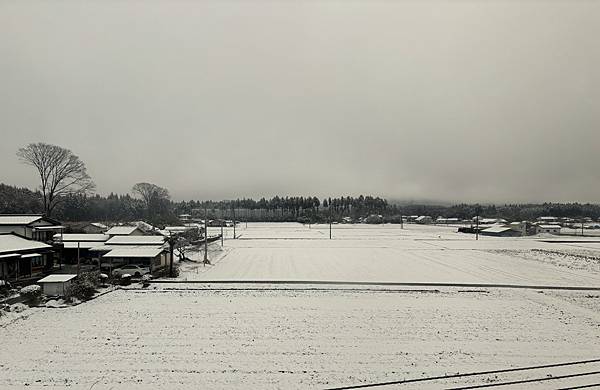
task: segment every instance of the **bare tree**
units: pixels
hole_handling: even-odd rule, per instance
[[[168,205],[170,197],[168,190],[166,189],[151,183],[142,182],[135,184],[132,188],[132,192],[140,196],[143,201],[148,213],[148,217],[152,217],[156,215],[160,215],[164,213],[168,210]]]
[[[59,146],[43,143],[32,143],[20,149],[16,153],[20,160],[26,164],[35,167],[38,171],[41,182],[41,190],[43,198],[44,214],[50,216],[56,205],[60,203],[66,195],[73,194],[83,194],[91,192],[95,189],[95,185],[88,174],[84,162],[82,161],[68,149],[63,148]]]

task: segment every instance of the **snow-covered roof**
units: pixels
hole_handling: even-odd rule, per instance
[[[65,226],[59,225],[53,225],[49,226],[37,226],[33,227],[33,230],[38,231],[46,231],[61,230],[65,229]]]
[[[559,225],[538,225],[539,228],[548,229],[561,229],[561,226]]]
[[[165,236],[156,235],[158,236],[115,236],[106,241],[106,245],[161,245],[165,243]]]
[[[103,255],[103,257],[112,258],[125,258],[129,257],[146,258],[148,257],[153,258],[159,255],[164,249],[160,247],[144,246],[131,247],[127,246],[128,247],[116,248],[107,253]]]
[[[89,249],[90,251],[103,252],[108,252],[115,248],[115,247],[103,244],[98,245],[100,243],[94,243],[97,244],[97,245],[90,248]]]
[[[493,224],[499,222],[499,219],[493,218],[484,218],[479,220],[479,223],[484,224]]]
[[[106,234],[111,235],[128,235],[134,232],[139,227],[135,226],[114,226],[106,232]]]
[[[17,235],[12,233],[10,234],[0,234],[0,254],[5,253],[24,251],[31,250],[36,250],[51,249],[51,246],[41,242],[37,241],[30,240]]]
[[[46,276],[42,279],[38,280],[37,284],[38,283],[62,283],[67,282],[73,279],[78,276],[75,274],[54,274]]]
[[[62,237],[62,242],[79,242],[77,241],[84,242],[82,241],[89,242],[93,241],[98,242],[103,242],[107,241],[110,237],[104,234],[73,234],[56,234],[53,236],[54,240],[60,241]]]
[[[77,249],[79,246],[79,249],[89,249],[97,246],[101,243],[100,242],[94,241],[88,242],[90,241],[66,241],[68,242],[64,242],[64,248],[67,249]]]
[[[28,225],[42,218],[42,215],[0,215],[0,225]]]
[[[164,230],[173,231],[186,231],[195,228],[195,226],[166,226]]]
[[[95,222],[88,224],[98,228],[103,229],[107,229],[109,228],[105,225],[101,223]]]
[[[39,257],[42,255],[38,253],[28,253],[30,254],[25,254],[20,257],[22,258],[26,258]]]
[[[496,226],[491,226],[493,227],[486,228],[482,230],[483,232],[494,233],[501,233],[512,230],[510,227]]]

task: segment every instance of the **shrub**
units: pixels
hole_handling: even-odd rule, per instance
[[[73,280],[71,284],[68,288],[65,294],[65,298],[67,301],[71,301],[75,298],[84,301],[90,299],[96,292],[96,287],[98,287],[100,283],[100,272],[96,271],[86,272],[80,274],[77,278]]]
[[[89,272],[84,272],[79,275],[77,279],[82,282],[91,284],[95,287],[99,286],[101,282],[101,275],[100,271],[91,271]]]
[[[23,287],[20,291],[20,295],[24,298],[26,303],[30,305],[37,305],[42,295],[42,288],[38,285],[28,285],[30,286]]]
[[[10,284],[7,282],[3,280],[0,280],[0,297],[9,295],[10,291]]]

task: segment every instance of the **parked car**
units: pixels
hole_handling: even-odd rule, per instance
[[[134,277],[141,277],[142,275],[149,274],[150,272],[149,267],[140,266],[136,265],[126,265],[114,270],[113,271],[113,275],[119,276],[123,276],[124,274],[128,274]]]

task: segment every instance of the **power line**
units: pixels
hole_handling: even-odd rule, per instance
[[[593,383],[595,384],[590,384],[577,386],[571,387],[566,387],[558,389],[556,390],[571,390],[588,388],[599,387],[600,389],[600,383]]]
[[[573,374],[569,374],[557,376],[549,376],[540,378],[520,380],[516,381],[503,382],[483,384],[479,385],[466,386],[462,387],[449,388],[449,390],[463,390],[484,388],[493,387],[505,386],[510,385],[521,384],[546,381],[563,379],[577,377],[593,375],[600,374],[600,371],[591,371],[593,372],[588,372]]]
[[[475,372],[468,373],[447,375],[432,377],[408,379],[404,380],[355,385],[331,388],[328,390],[340,390],[355,389],[373,387],[404,384],[448,379],[475,376],[513,372],[560,367],[594,363],[600,362],[600,358],[596,359],[550,364],[544,365],[520,367],[514,368],[495,370]]]

